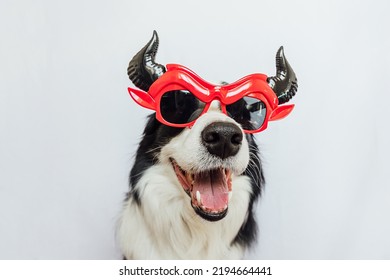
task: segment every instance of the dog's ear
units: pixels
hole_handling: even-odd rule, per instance
[[[128,88],[128,91],[130,95],[136,103],[145,108],[155,110],[155,102],[153,98],[146,92],[138,89],[132,88]]]
[[[270,119],[270,121],[273,121],[281,119],[285,117],[290,114],[290,113],[293,109],[294,108],[294,104],[289,104],[291,105],[286,105],[277,107],[271,114]]]

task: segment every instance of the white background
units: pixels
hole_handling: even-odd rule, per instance
[[[127,94],[127,87],[131,84],[126,74],[127,62],[150,38],[155,28],[160,35],[159,63],[183,63],[209,81],[222,80],[233,81],[247,74],[258,72],[274,75],[274,57],[278,46],[284,45],[286,55],[299,78],[299,91],[293,102],[297,106],[288,118],[270,124],[267,130],[257,135],[262,154],[267,182],[264,194],[258,205],[259,241],[246,258],[275,259],[390,259],[390,183],[387,159],[390,155],[389,111],[390,55],[389,16],[390,2],[385,0],[361,1],[288,1],[200,1],[104,1],[0,0],[0,259],[119,259],[121,255],[115,241],[115,225],[127,187],[128,175],[148,111],[135,105]]]

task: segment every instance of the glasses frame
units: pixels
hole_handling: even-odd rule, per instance
[[[260,132],[266,129],[269,121],[279,120],[287,116],[294,109],[294,104],[279,106],[279,102],[277,96],[268,84],[266,75],[257,73],[248,75],[232,83],[224,85],[217,85],[209,83],[201,78],[191,70],[179,64],[167,64],[167,71],[152,84],[147,92],[139,89],[129,87],[128,92],[135,102],[141,106],[155,111],[157,120],[166,125],[179,128],[192,127],[197,119],[193,120],[189,123],[179,124],[172,123],[164,119],[161,113],[160,106],[161,99],[164,94],[170,91],[181,90],[186,90],[190,92],[200,100],[205,103],[202,113],[198,116],[198,118],[208,111],[212,102],[216,100],[220,102],[222,114],[223,113],[229,116],[226,107],[244,97],[251,97],[262,101],[266,107],[266,115],[262,124],[259,128],[252,130],[242,129],[246,133],[255,133]]]

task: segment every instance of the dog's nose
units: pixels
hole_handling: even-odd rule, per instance
[[[228,157],[233,156],[237,154],[241,145],[243,138],[243,134],[240,128],[236,125],[232,123],[222,122],[214,122],[209,125],[203,130],[201,135],[203,144],[207,149],[209,153],[224,159]]]

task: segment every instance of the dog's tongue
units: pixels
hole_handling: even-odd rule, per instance
[[[217,169],[195,175],[193,188],[192,191],[195,198],[198,190],[200,194],[201,202],[202,207],[209,211],[217,211],[219,212],[225,209],[228,203],[229,192],[228,187],[227,179],[225,173],[223,169]]]

